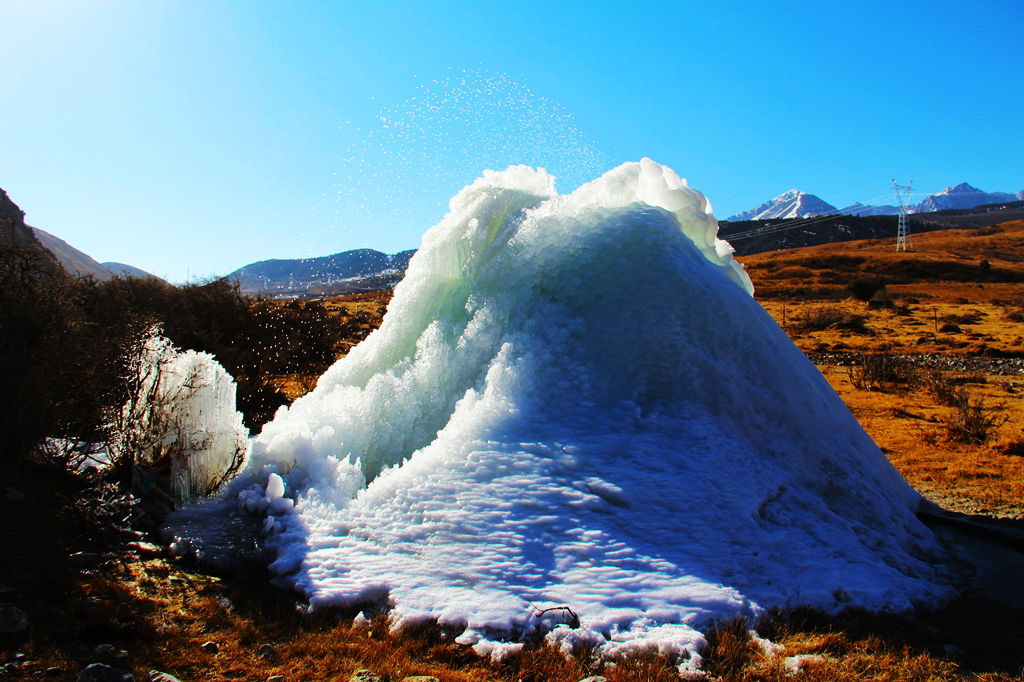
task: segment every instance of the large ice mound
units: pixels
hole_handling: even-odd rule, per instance
[[[278,414],[255,442],[247,471],[231,488],[245,509],[260,514],[277,558],[271,566],[281,580],[305,593],[314,607],[388,605],[396,622],[431,618],[465,630],[458,640],[500,654],[531,634],[595,644],[607,655],[641,644],[691,656],[703,641],[698,629],[715,618],[754,614],[764,607],[804,604],[830,609],[851,605],[896,611],[949,594],[934,537],[914,516],[919,497],[896,473],[821,376],[751,296],[751,283],[722,240],[707,200],[668,168],[646,160],[625,164],[563,197],[545,171],[519,166],[488,173],[453,197],[447,216],[428,232],[393,298],[382,326],[323,376],[315,390]]]

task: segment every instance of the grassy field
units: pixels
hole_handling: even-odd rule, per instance
[[[189,680],[346,680],[358,669],[369,669],[391,682],[413,675],[432,675],[442,680],[577,680],[599,673],[614,681],[679,679],[673,663],[649,651],[615,663],[596,661],[585,650],[568,659],[557,650],[537,645],[501,662],[484,661],[452,642],[452,633],[430,628],[392,633],[381,620],[362,626],[324,616],[309,618],[297,611],[295,596],[269,589],[259,568],[219,578],[163,557],[153,547],[128,545],[133,536],[103,530],[113,521],[79,482],[31,466],[16,473],[17,496],[0,497],[0,511],[7,527],[0,550],[0,600],[23,607],[32,623],[26,635],[0,635],[1,676],[75,680],[83,665],[97,658],[95,646],[106,643],[129,654],[117,664],[144,680],[152,668]],[[914,253],[895,253],[892,241],[843,243],[744,257],[763,305],[803,350],[819,361],[820,370],[889,459],[917,490],[946,510],[990,518],[1024,520],[1024,375],[1007,369],[1024,351],[1024,222],[990,228],[913,235]],[[990,563],[958,601],[936,610],[896,616],[853,612],[831,617],[808,611],[771,614],[759,623],[726,622],[711,632],[704,655],[706,676],[721,679],[874,679],[879,680],[1024,679],[1024,591],[1016,574],[1024,553],[940,531]],[[360,338],[378,325],[391,293],[380,292],[327,299],[332,313],[358,322]],[[292,398],[313,388],[316,378],[293,373],[274,379]],[[752,627],[771,643],[750,637]],[[864,286],[876,289],[858,300]]]

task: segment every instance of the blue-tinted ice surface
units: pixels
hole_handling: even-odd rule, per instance
[[[537,609],[567,605],[579,616],[580,627],[557,626],[546,636],[565,643],[592,642],[606,655],[651,644],[696,662],[704,627],[711,619],[754,614],[766,607],[805,604],[831,609],[849,605],[895,610],[946,598],[951,592],[936,539],[913,515],[920,498],[898,475],[817,371],[754,300],[749,279],[721,239],[709,204],[670,169],[646,160],[622,165],[567,196],[556,195],[551,175],[523,166],[487,173],[452,199],[447,217],[427,233],[378,330],[324,374],[315,390],[280,412],[255,441],[247,470],[230,488],[243,508],[266,517],[267,544],[278,553],[271,570],[307,596],[314,607],[388,601],[395,623],[428,618],[465,628],[459,640],[495,656],[516,648],[525,634],[563,621],[564,610],[535,617]]]

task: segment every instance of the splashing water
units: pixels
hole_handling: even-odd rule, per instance
[[[442,201],[475,178],[482,168],[502,168],[515,164],[537,165],[558,174],[564,184],[574,187],[604,171],[610,163],[575,125],[573,116],[560,105],[536,93],[510,75],[479,70],[464,70],[418,85],[414,95],[397,104],[383,107],[369,125],[348,131],[356,137],[342,154],[336,185],[338,209],[334,227],[345,230],[349,244],[361,242],[354,235],[363,234],[366,246],[399,250],[416,246],[410,242],[398,242],[389,233],[420,234],[425,220],[437,220],[446,207]]]

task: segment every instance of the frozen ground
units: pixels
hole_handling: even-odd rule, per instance
[[[540,634],[565,643],[592,642],[607,655],[650,644],[696,662],[704,627],[711,619],[754,614],[765,607],[807,604],[833,610],[849,605],[895,610],[940,600],[952,594],[939,544],[913,514],[920,498],[894,471],[821,376],[751,297],[752,286],[726,243],[716,239],[717,224],[705,199],[669,169],[646,160],[621,166],[567,196],[556,195],[552,176],[523,166],[486,174],[452,199],[449,215],[429,231],[392,300],[382,326],[323,376],[315,390],[278,414],[255,442],[248,467],[228,491],[245,511],[262,516],[279,581],[305,592],[314,607],[389,608],[396,623],[428,618],[465,629],[458,640],[497,656]],[[578,628],[564,609],[537,616],[538,611],[566,605],[579,617]]]

